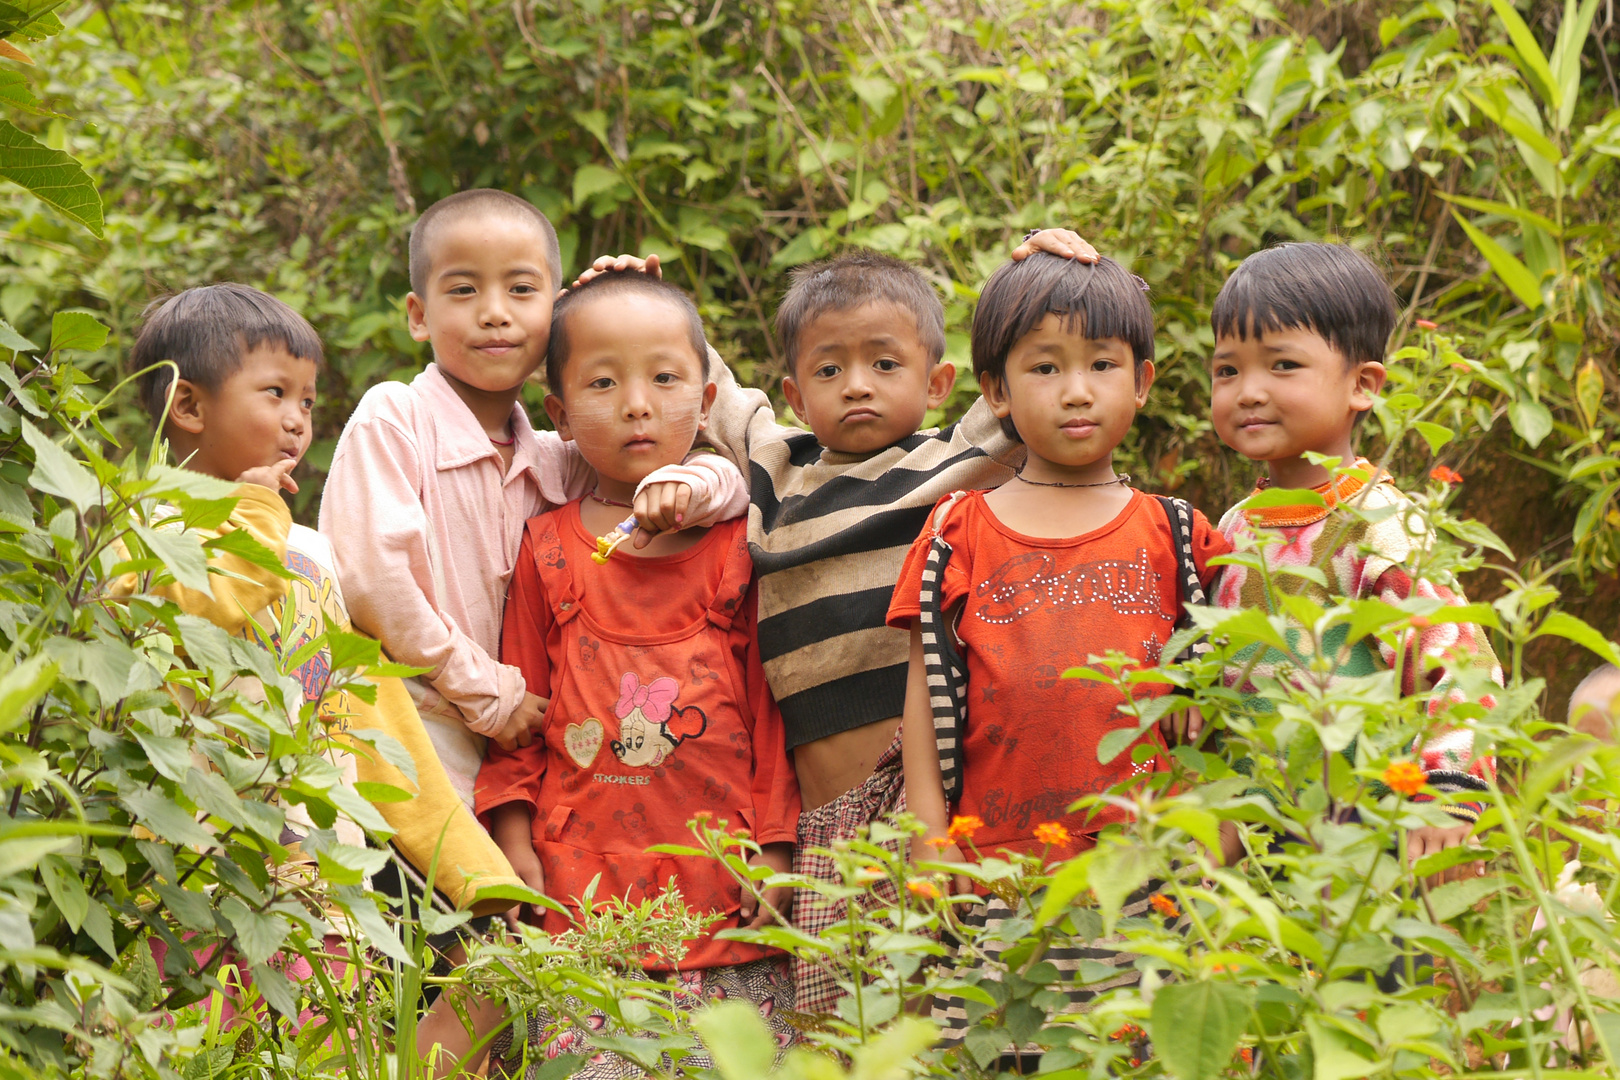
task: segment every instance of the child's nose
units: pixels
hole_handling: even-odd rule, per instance
[[[843,388],[843,396],[847,399],[859,399],[871,396],[872,390],[870,382],[863,373],[857,370],[849,373],[846,378]]]

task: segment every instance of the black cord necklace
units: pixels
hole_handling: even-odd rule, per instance
[[[1129,474],[1119,474],[1111,480],[1086,483],[1073,483],[1050,481],[1039,481],[1030,479],[1024,476],[1021,468],[1015,475],[1016,479],[1033,486],[1060,488],[1092,488],[1110,486],[1117,484],[1123,485],[1128,484],[1131,478]]]

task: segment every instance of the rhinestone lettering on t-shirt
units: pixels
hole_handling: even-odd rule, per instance
[[[1161,612],[1161,576],[1154,568],[1146,548],[1139,548],[1134,560],[1109,559],[1080,563],[1065,570],[1056,570],[1054,556],[1042,550],[1029,551],[1010,559],[988,575],[974,590],[975,596],[984,599],[974,610],[984,622],[1006,625],[1043,606],[1053,610],[1089,604],[1108,603],[1119,614],[1148,614]]]

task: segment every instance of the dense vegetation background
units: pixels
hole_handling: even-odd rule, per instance
[[[347,633],[236,639],[149,591],[176,582],[207,589],[210,552],[280,563],[236,534],[201,542],[230,510],[229,486],[151,462],[122,357],[151,297],[208,280],[246,279],[302,307],[330,344],[319,439],[297,509],[310,519],[334,438],[366,386],[416,371],[427,357],[403,332],[404,235],[416,210],[454,189],[485,183],[524,192],[556,219],[572,270],[599,252],[655,252],[700,299],[715,342],[748,380],[775,390],[782,360],[769,320],[789,268],[850,243],[899,252],[927,266],[948,298],[956,358],[977,285],[1030,225],[1070,224],[1150,280],[1159,317],[1161,380],[1126,453],[1142,485],[1187,493],[1215,513],[1248,488],[1253,469],[1222,450],[1205,420],[1208,303],[1235,262],[1278,238],[1338,236],[1383,260],[1404,306],[1388,392],[1365,438],[1405,483],[1436,542],[1416,558],[1416,577],[1470,574],[1474,618],[1491,627],[1506,686],[1478,684],[1437,716],[1383,677],[1267,681],[1264,711],[1237,702],[1219,676],[1247,647],[1290,647],[1260,611],[1200,611],[1217,653],[1191,665],[1128,673],[1099,662],[1074,677],[1178,681],[1224,729],[1224,750],[1178,747],[1162,788],[1130,791],[1131,819],[1063,867],[992,859],[968,870],[1018,909],[1000,984],[923,965],[946,926],[972,949],[985,943],[955,922],[942,873],[860,846],[836,852],[847,897],[888,879],[899,906],[812,940],[778,926],[759,937],[836,966],[862,994],[807,1033],[812,1046],[849,1055],[855,1077],[986,1077],[1007,1042],[1040,1041],[1045,1074],[1347,1079],[1602,1066],[1620,1045],[1619,951],[1609,914],[1620,894],[1620,751],[1546,721],[1595,657],[1614,661],[1620,533],[1613,206],[1620,123],[1612,6],[1604,0],[1365,2],[1275,7],[1250,0],[890,4],[872,0],[685,5],[674,0],[167,5],[0,0],[0,179],[0,293],[0,803],[0,1077],[416,1076],[408,1047],[427,981],[475,984],[524,1011],[595,1006],[611,1019],[594,1038],[665,1072],[696,1044],[633,959],[689,935],[676,896],[589,920],[558,940],[493,941],[450,977],[427,974],[421,934],[453,928],[467,912],[398,913],[365,887],[387,852],[339,843],[333,822],[348,817],[380,844],[389,827],[375,807],[409,796],[390,784],[345,785],[327,759],[379,670],[376,644]],[[1472,848],[1407,861],[1406,832],[1447,818],[1419,804],[1410,747],[1437,725],[1468,722],[1502,768]],[[1427,602],[1332,597],[1290,604],[1307,656],[1369,633],[1390,645],[1442,616]],[[1048,951],[1117,931],[1143,977],[1055,1025]],[[697,1018],[724,1080],[754,1080],[775,1053],[746,1008]],[[925,1054],[936,1032],[906,1010],[941,987],[970,997],[974,1020],[964,1050]],[[1220,869],[1199,856],[1223,822],[1256,826],[1245,863]],[[249,973],[265,1008],[234,1026],[220,1012],[232,971]],[[1133,695],[1108,753],[1120,754],[1170,703]],[[698,822],[694,839],[741,874],[740,839]],[[788,1080],[844,1076],[829,1055],[800,1054],[785,1063]],[[319,703],[288,676],[318,655],[330,669]],[[327,978],[318,956],[337,940],[364,983]],[[1127,893],[1159,881],[1152,919],[1119,917]],[[308,811],[302,862],[282,843],[290,806]],[[346,737],[393,762],[400,748],[361,730]],[[1479,873],[1440,887],[1428,876],[1474,859]],[[942,420],[972,398],[965,378]],[[152,527],[177,507],[186,529]]]
[[[1338,236],[1383,260],[1403,302],[1402,340],[1418,318],[1436,322],[1500,383],[1468,404],[1479,420],[1449,452],[1466,482],[1462,505],[1502,533],[1532,572],[1557,565],[1575,607],[1605,629],[1620,620],[1613,428],[1615,233],[1601,210],[1616,197],[1615,36],[1611,5],[1380,0],[1278,7],[1258,0],[887,4],[868,0],[779,0],[774,4],[623,0],[119,4],[106,0],[62,12],[69,26],[26,75],[45,103],[82,122],[35,115],[18,122],[85,161],[106,199],[105,237],[88,237],[8,185],[0,194],[0,316],[28,335],[64,306],[94,310],[114,329],[89,366],[105,382],[117,375],[142,307],[157,294],[229,278],[268,288],[306,312],[326,339],[331,360],[298,512],[312,519],[322,469],[353,403],[374,380],[410,376],[427,356],[404,332],[405,234],[417,210],[462,187],[490,184],[526,194],[556,220],[571,270],[604,252],[663,253],[669,275],[698,294],[715,343],[745,378],[774,391],[783,371],[771,319],[790,267],[850,244],[867,244],[918,260],[949,296],[953,351],[965,360],[965,329],[978,285],[1027,227],[1068,224],[1150,280],[1160,324],[1161,378],[1133,444],[1131,470],[1145,487],[1188,492],[1213,515],[1246,490],[1254,471],[1221,447],[1205,421],[1208,305],[1227,272],[1246,254],[1278,239]],[[136,442],[145,427],[132,398],[112,413],[113,431]],[[965,378],[953,412],[974,393]]]

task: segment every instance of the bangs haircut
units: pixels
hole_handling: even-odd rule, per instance
[[[507,217],[533,223],[542,233],[544,240],[543,261],[553,290],[560,288],[562,273],[558,240],[554,227],[545,214],[525,199],[498,189],[471,189],[447,197],[435,203],[422,213],[411,229],[408,247],[408,269],[411,288],[420,298],[424,295],[432,268],[432,241],[439,228],[474,216]]]
[[[312,361],[319,370],[325,362],[320,338],[309,322],[284,302],[257,289],[233,282],[192,288],[171,297],[154,300],[143,312],[143,322],[131,352],[131,364],[138,372],[168,359],[178,367],[178,377],[214,392],[241,367],[246,354],[261,346],[279,346],[295,358]],[[155,422],[163,415],[175,369],[164,366],[141,374],[136,381],[140,400]]]
[[[800,268],[792,272],[789,288],[778,309],[774,325],[785,347],[788,371],[795,376],[803,329],[823,315],[875,303],[890,303],[911,314],[915,320],[915,332],[932,365],[942,357],[946,347],[943,305],[935,288],[917,268],[898,259],[866,249],[855,249],[830,259]]]
[[[1281,244],[1247,257],[1229,277],[1214,302],[1211,317],[1215,337],[1235,337],[1241,341],[1270,332],[1299,329],[1317,334],[1344,357],[1347,363],[1382,362],[1397,316],[1394,294],[1384,276],[1368,258],[1345,244],[1295,242]]]
[[[1130,346],[1136,369],[1154,357],[1154,322],[1144,283],[1114,260],[1103,256],[1093,265],[1038,251],[1022,261],[1005,263],[992,274],[981,293],[972,322],[971,353],[974,375],[1004,379],[1007,356],[1018,341],[1037,327],[1050,314],[1063,318],[1063,331],[1094,340],[1118,338]]]
[[[570,289],[554,306],[545,366],[549,392],[562,396],[563,377],[569,356],[569,323],[574,313],[587,304],[632,294],[654,296],[674,305],[685,318],[688,344],[699,359],[704,379],[708,379],[710,371],[708,347],[699,313],[692,299],[677,286],[647,273],[628,271],[602,273],[585,284]]]

